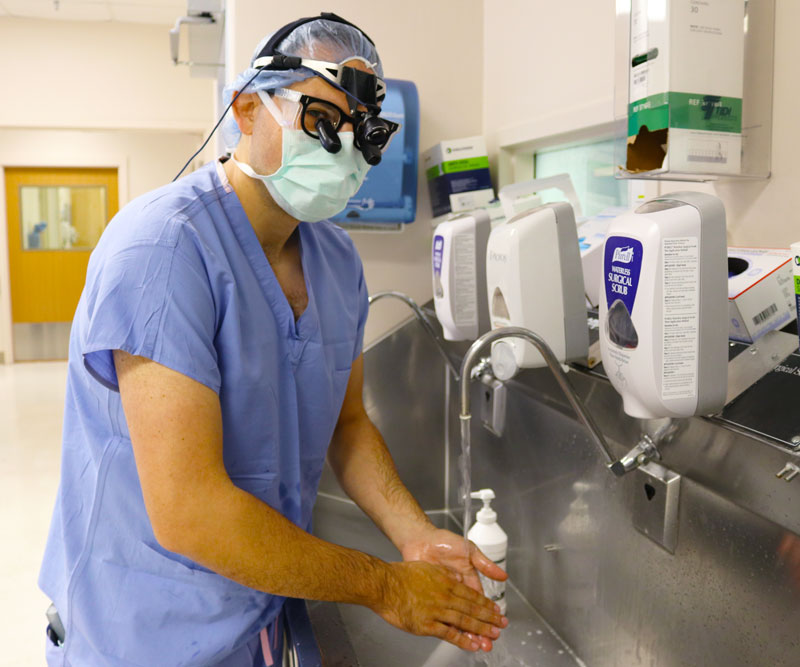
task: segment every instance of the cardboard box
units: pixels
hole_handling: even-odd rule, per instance
[[[729,308],[730,316],[729,339],[751,344],[769,331],[783,327],[796,317],[792,280],[792,260],[788,249],[741,248],[728,248],[729,282]]]
[[[423,164],[428,182],[431,202],[434,217],[449,213],[469,210],[483,206],[495,198],[490,178],[488,157],[483,137],[478,136],[442,142],[423,153]]]
[[[631,10],[631,42],[629,68],[628,140],[626,170],[632,173],[650,172],[654,173],[675,172],[703,174],[738,174],[741,170],[742,101],[744,74],[744,35],[743,26],[745,3],[734,0],[659,0],[633,0]]]

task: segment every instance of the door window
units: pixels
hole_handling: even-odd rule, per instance
[[[20,186],[20,216],[22,249],[26,251],[49,250],[91,250],[99,239],[108,218],[108,199],[106,186],[27,186]]]

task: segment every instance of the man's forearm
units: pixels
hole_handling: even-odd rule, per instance
[[[266,504],[231,484],[220,482],[208,486],[202,507],[186,508],[179,513],[179,528],[171,535],[158,538],[166,548],[180,553],[224,576],[251,588],[283,596],[361,604],[376,610],[385,595],[386,578],[390,576],[388,564],[374,557],[321,540],[299,528]]]
[[[419,534],[420,530],[432,528],[432,525],[417,502],[402,482],[386,445],[380,433],[365,413],[359,416],[339,423],[329,448],[328,459],[343,489],[371,518],[401,552],[405,542]]]
[[[497,638],[504,623],[495,605],[467,584],[463,576],[442,566],[425,562],[387,563],[362,553],[325,542],[300,529],[257,498],[222,480],[203,484],[204,497],[192,506],[187,502],[175,510],[176,529],[167,529],[174,541],[163,540],[165,545],[244,585],[278,595],[365,605],[396,627],[415,634],[436,636],[467,650],[491,649],[491,640]]]

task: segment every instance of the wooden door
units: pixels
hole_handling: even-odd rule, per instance
[[[17,336],[30,336],[42,329],[31,325],[60,325],[60,330],[68,329],[67,323],[71,322],[84,284],[89,256],[107,222],[118,211],[117,169],[85,168],[6,168],[5,172],[12,315],[15,340],[15,358],[19,358]],[[66,357],[66,347],[62,346],[63,352],[57,356]],[[52,358],[52,353],[40,358]]]

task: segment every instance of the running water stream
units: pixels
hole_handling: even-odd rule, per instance
[[[460,415],[461,441],[461,454],[459,462],[461,481],[459,488],[459,495],[463,509],[463,534],[467,553],[469,553],[470,547],[468,536],[468,532],[471,526],[471,436],[470,432],[471,420],[471,415]],[[494,649],[488,654],[480,652],[472,655],[472,665],[478,665],[482,664],[488,667],[502,667],[509,664],[509,654],[501,638],[494,641]],[[484,589],[489,582],[481,576]]]
[[[463,536],[466,544],[467,552],[469,554],[469,541],[467,535],[471,525],[471,500],[470,496],[471,488],[471,438],[470,433],[471,419],[470,415],[460,415],[461,443],[461,455],[459,461],[459,465],[461,476],[461,482],[459,488],[459,496],[463,510]]]

